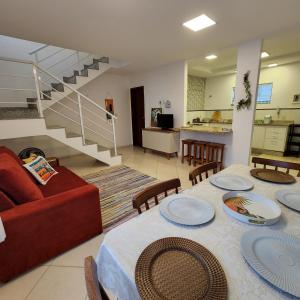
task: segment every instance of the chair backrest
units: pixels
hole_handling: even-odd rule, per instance
[[[203,173],[205,176],[205,178],[208,178],[209,174],[208,175],[208,171],[213,170],[213,174],[216,174],[218,171],[218,163],[216,162],[211,162],[200,166],[189,173],[189,179],[192,183],[192,185],[194,185],[198,183],[197,177],[199,177],[199,181],[200,183],[203,179]]]
[[[139,214],[143,213],[142,212],[141,207],[144,203],[147,211],[149,209],[149,205],[148,200],[154,198],[155,202],[155,205],[158,205],[158,196],[163,193],[165,197],[168,196],[168,191],[173,190],[177,193],[178,193],[178,189],[181,185],[180,180],[179,178],[174,178],[176,179],[173,179],[156,184],[147,188],[143,191],[134,196],[132,201],[133,207],[134,208],[138,210]]]
[[[290,170],[297,170],[298,172],[297,177],[300,177],[300,164],[282,161],[276,160],[267,159],[258,157],[253,157],[252,159],[252,163],[254,163],[254,167],[256,168],[257,164],[260,164],[264,166],[265,169],[267,165],[268,166],[274,166],[276,171],[278,168],[282,168],[286,169],[286,173],[288,174]]]
[[[101,285],[98,280],[97,271],[97,266],[92,256],[89,256],[85,258],[84,263],[85,279],[86,283],[86,287],[89,300],[109,300],[109,299],[106,293]]]

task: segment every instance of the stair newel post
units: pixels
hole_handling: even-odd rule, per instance
[[[114,148],[115,156],[117,156],[117,148],[116,141],[115,126],[115,120],[114,116],[112,116],[112,120],[113,136]]]
[[[39,115],[42,119],[44,117],[43,112],[41,97],[39,82],[38,77],[37,70],[35,65],[33,65],[33,72],[35,84],[37,97],[37,107],[39,114]]]
[[[81,102],[80,94],[77,94],[78,104],[79,110],[80,122],[81,128],[82,142],[84,146],[85,144],[85,134],[84,129],[83,116]]]

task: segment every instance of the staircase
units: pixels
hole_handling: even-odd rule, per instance
[[[43,47],[31,53],[36,61],[23,61],[7,58],[0,58],[0,63],[13,65],[12,69],[21,69],[20,74],[13,74],[14,80],[9,80],[9,87],[1,85],[1,72],[0,75],[0,91],[13,94],[1,101],[0,118],[0,124],[1,130],[0,139],[8,139],[29,136],[46,135],[68,146],[109,165],[116,165],[121,163],[121,156],[117,155],[115,127],[116,117],[111,113],[83,94],[78,89],[105,72],[112,66],[107,57],[95,58],[89,54],[79,52],[55,47],[55,54],[50,54],[47,48],[47,55],[40,59],[38,53],[48,47]],[[69,64],[68,68],[62,68],[61,64],[66,63],[66,59],[53,60],[55,55],[64,51],[68,50],[67,59],[76,56],[76,61]],[[17,83],[12,88],[12,84],[17,82],[22,82],[21,88]],[[54,67],[60,70],[53,73]],[[28,81],[25,85],[24,76]],[[51,58],[51,63],[47,62]]]

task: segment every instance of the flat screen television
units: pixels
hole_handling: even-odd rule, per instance
[[[159,127],[165,129],[170,129],[174,127],[173,114],[158,114],[157,117],[157,127]]]

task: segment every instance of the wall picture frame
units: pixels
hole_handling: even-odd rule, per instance
[[[162,114],[162,109],[161,107],[159,108],[151,108],[151,127],[157,127],[157,116],[158,114]]]
[[[106,98],[105,101],[105,109],[111,113],[112,114],[114,114],[114,103],[112,98]],[[111,119],[111,115],[107,114],[106,115],[107,119]]]

